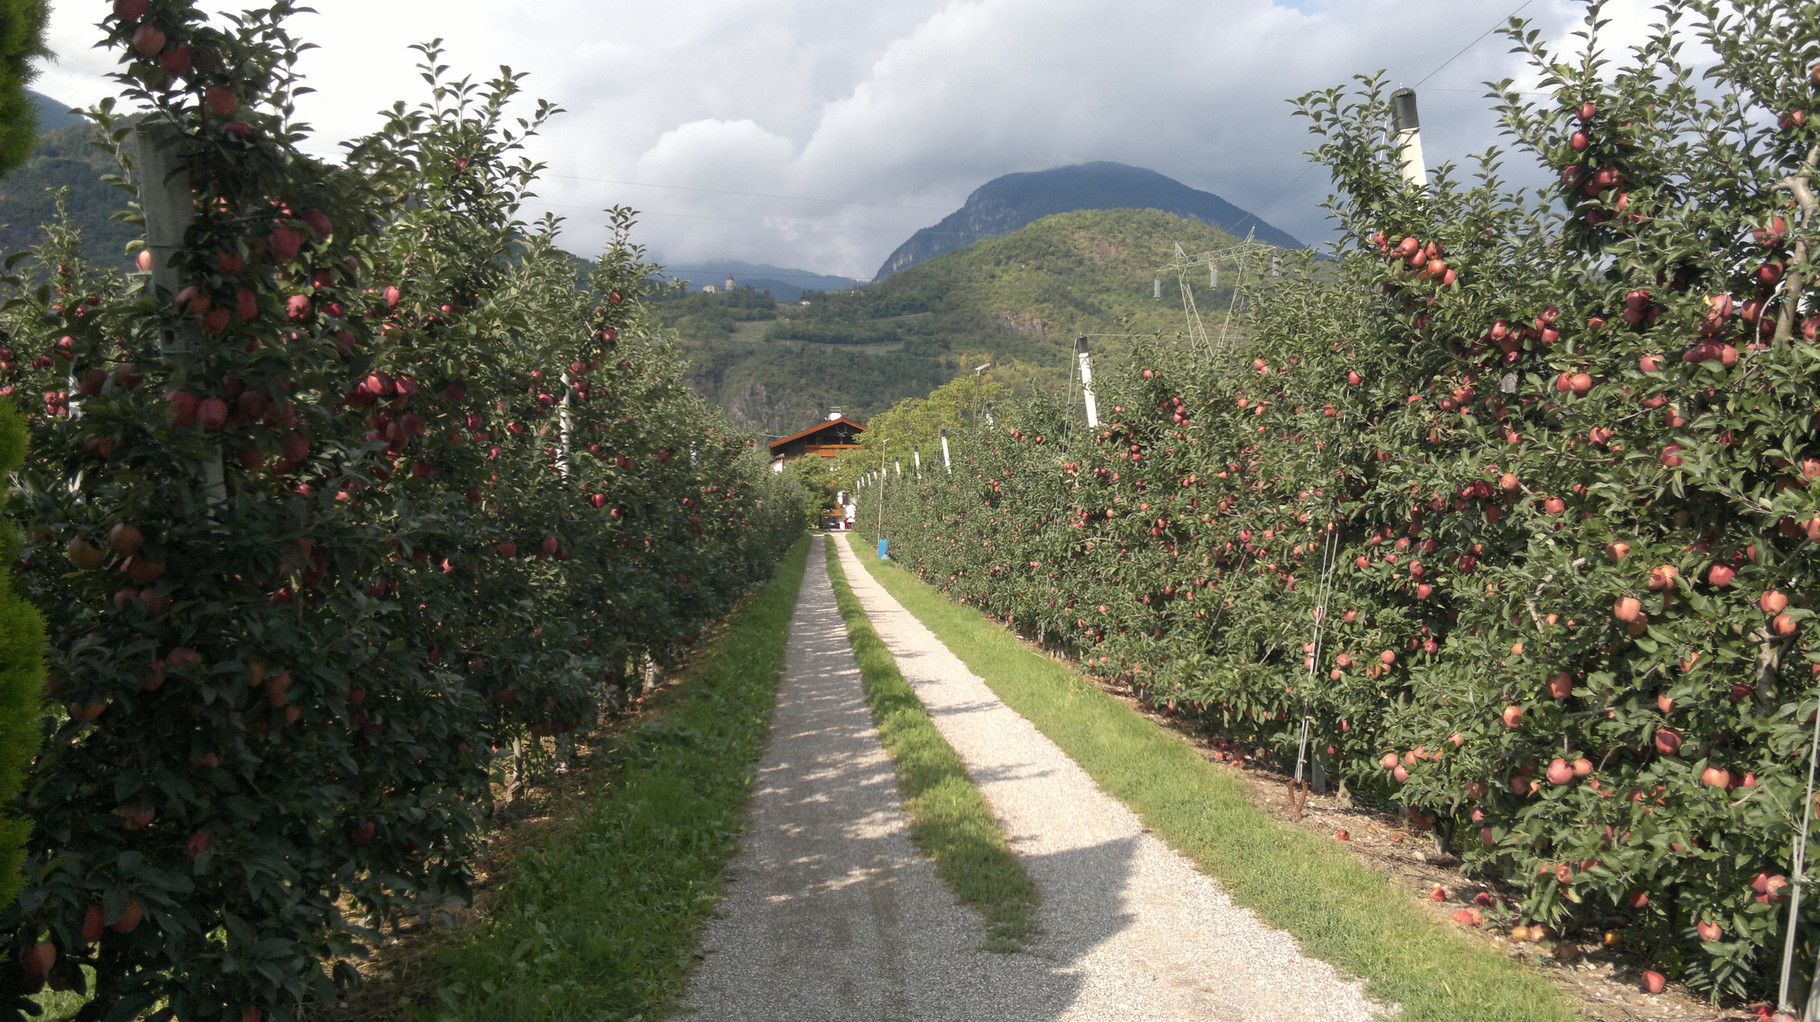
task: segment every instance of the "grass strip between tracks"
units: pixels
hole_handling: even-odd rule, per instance
[[[427,964],[440,974],[441,1003],[424,1012],[426,1018],[483,1022],[581,1019],[623,1022],[661,1017],[685,990],[694,948],[720,896],[725,867],[736,850],[749,803],[754,765],[765,747],[792,614],[806,566],[809,542],[794,547],[773,578],[728,624],[665,709],[625,734],[590,808],[560,837],[522,850],[485,921]]]
[[[1152,831],[1215,878],[1235,901],[1297,938],[1305,952],[1365,981],[1370,997],[1402,1006],[1401,1022],[1572,1022],[1575,1016],[1548,980],[1451,932],[1333,840],[1278,822],[1251,803],[1240,786],[1178,735],[1151,722],[1092,685],[1071,668],[1026,646],[974,608],[957,605],[895,564],[862,553],[859,559],[880,583],[1007,703],[1052,740],[1110,794],[1129,805]]]
[[[952,889],[958,901],[981,913],[987,929],[986,950],[1008,953],[1022,951],[1039,934],[1036,913],[1040,898],[1035,885],[1010,849],[1002,829],[960,759],[936,727],[911,685],[900,675],[894,656],[878,637],[847,582],[831,538],[825,543],[829,575],[861,672],[864,691],[884,748],[893,757],[915,844],[935,863],[938,877]]]

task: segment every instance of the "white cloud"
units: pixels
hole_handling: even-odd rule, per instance
[[[857,4],[847,0],[547,0],[527,6],[464,0],[315,0],[316,14],[295,17],[292,31],[319,46],[301,65],[318,92],[302,110],[318,132],[317,151],[373,128],[379,108],[426,98],[409,44],[440,36],[455,73],[488,77],[502,64],[527,72],[526,95],[549,98],[566,108],[529,150],[550,165],[538,204],[568,218],[567,245],[586,253],[605,241],[603,207],[623,203],[647,211],[636,236],[663,259],[746,259],[866,277],[900,241],[959,205],[972,189],[1001,174],[1103,158],[1150,168],[1212,192],[1309,241],[1326,234],[1318,204],[1329,184],[1300,154],[1313,141],[1285,100],[1383,67],[1396,84],[1422,81],[1424,144],[1431,162],[1455,160],[1499,142],[1481,82],[1521,73],[1502,36],[1479,36],[1504,22],[1518,0],[1137,0],[910,0]],[[91,49],[99,0],[53,0],[51,46],[63,56],[38,82],[41,92],[84,105],[105,94],[112,55]],[[1563,44],[1583,10],[1577,0],[1531,0],[1522,13]],[[1641,38],[1648,0],[1614,0],[1606,9],[1619,50]]]

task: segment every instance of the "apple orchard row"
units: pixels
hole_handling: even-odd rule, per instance
[[[285,1019],[353,982],[353,963],[386,923],[433,914],[463,901],[502,766],[517,772],[542,753],[536,739],[584,728],[640,699],[650,670],[677,662],[776,562],[804,522],[799,491],[769,470],[762,450],[679,382],[673,351],[642,328],[648,268],[626,238],[629,213],[614,211],[615,240],[590,271],[553,246],[555,223],[519,224],[515,211],[540,169],[517,150],[553,109],[540,103],[521,125],[518,77],[452,81],[423,47],[432,96],[416,108],[399,107],[336,168],[306,158],[290,112],[296,47],[277,9],[214,25],[185,0],[117,0],[103,30],[119,55],[121,92],[167,132],[129,168],[150,217],[181,217],[180,242],[150,250],[131,279],[82,263],[73,228],[54,224],[33,262],[41,276],[5,307],[0,383],[30,413],[31,449],[10,509],[28,534],[17,577],[51,626],[44,739],[23,803],[34,824],[23,897],[0,910],[0,1016],[46,986],[88,994],[94,1018]],[[158,154],[188,182],[173,210],[156,204]],[[106,119],[116,141],[132,127]]]
[[[1815,958],[1813,898],[1790,920],[1791,849],[1803,818],[1820,660],[1813,638],[1820,514],[1820,356],[1810,255],[1817,215],[1811,185],[1820,139],[1796,110],[1820,91],[1819,53],[1761,63],[1750,33],[1719,32],[1720,80],[1748,82],[1730,103],[1660,86],[1678,58],[1653,43],[1615,78],[1530,48],[1553,100],[1502,97],[1504,124],[1546,173],[1598,159],[1597,187],[1572,174],[1542,196],[1502,183],[1495,160],[1463,177],[1442,169],[1425,190],[1404,186],[1385,132],[1389,105],[1377,80],[1302,97],[1318,148],[1341,190],[1331,207],[1345,233],[1335,261],[1253,281],[1248,343],[1220,352],[1161,342],[1142,348],[1099,396],[1107,421],[1087,431],[1073,412],[1036,402],[961,442],[953,476],[937,471],[885,486],[883,527],[893,557],[941,588],[1180,716],[1219,730],[1226,754],[1296,762],[1303,719],[1311,720],[1310,753],[1351,790],[1398,806],[1493,886],[1456,918],[1547,941],[1629,943],[1666,973],[1720,997],[1773,993],[1786,929],[1797,926],[1797,977]],[[1758,7],[1820,39],[1815,8],[1766,3]],[[1742,63],[1775,73],[1723,76]]]

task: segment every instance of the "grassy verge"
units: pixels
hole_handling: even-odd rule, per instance
[[[1064,665],[1029,649],[974,609],[953,604],[895,564],[859,558],[876,579],[1011,706],[1050,738],[1111,794],[1128,804],[1160,838],[1198,863],[1239,903],[1297,937],[1306,952],[1366,981],[1371,997],[1403,1005],[1403,1022],[1570,1022],[1575,1017],[1561,995],[1542,977],[1439,926],[1384,879],[1330,840],[1276,822],[1247,800],[1241,788],[1178,736],[1135,714]]]
[[[864,691],[884,747],[894,759],[914,843],[934,861],[938,875],[961,902],[981,913],[987,929],[986,950],[1009,953],[1023,950],[1039,933],[1035,917],[1040,894],[1012,852],[998,823],[955,752],[940,733],[912,688],[897,669],[895,659],[874,631],[846,581],[831,537],[826,544],[828,572],[861,671]]]
[[[441,1003],[424,1014],[437,1020],[640,1020],[658,1017],[684,990],[695,945],[720,894],[724,867],[736,848],[748,804],[753,765],[764,748],[793,608],[807,562],[807,540],[791,552],[776,576],[729,625],[666,712],[626,734],[596,803],[560,837],[521,851],[486,920],[422,966],[437,972]]]

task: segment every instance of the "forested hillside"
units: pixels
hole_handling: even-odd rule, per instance
[[[984,363],[1018,390],[1059,390],[1066,388],[1075,336],[1089,334],[1096,350],[1118,358],[1136,337],[1182,334],[1188,329],[1183,297],[1185,283],[1208,329],[1218,334],[1233,300],[1233,285],[1243,276],[1271,272],[1274,248],[1242,244],[1209,225],[1153,210],[1110,210],[1058,214],[1008,235],[979,242],[863,288],[804,297],[808,304],[777,305],[753,291],[679,297],[657,307],[664,322],[680,331],[694,366],[691,383],[743,421],[776,434],[792,431],[836,406],[863,419]],[[1217,288],[1208,260],[1218,264]]]
[[[115,157],[91,144],[99,136],[93,123],[83,120],[41,134],[34,155],[12,173],[0,178],[0,250],[15,252],[35,247],[43,241],[43,226],[56,216],[57,189],[63,189],[70,218],[84,229],[84,257],[97,264],[125,269],[129,262],[123,246],[141,235],[139,228],[111,218],[128,207],[126,194],[103,180],[103,176],[121,172]],[[53,116],[41,114],[47,124],[53,122]]]

